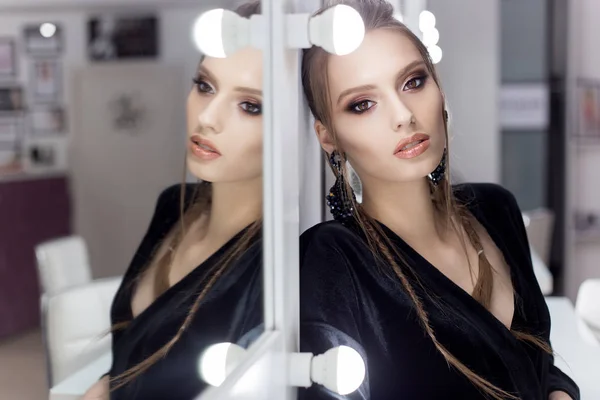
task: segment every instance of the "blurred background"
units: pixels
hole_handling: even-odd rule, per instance
[[[95,340],[108,324],[108,307],[123,274],[148,225],[157,196],[168,185],[184,179],[185,101],[200,56],[192,40],[192,25],[203,10],[237,4],[230,0],[174,1],[144,0],[0,0],[0,399],[48,399],[48,390],[109,350],[107,338]],[[451,115],[453,167],[456,181],[500,183],[514,193],[524,214],[540,285],[546,295],[565,296],[575,303],[583,281],[600,278],[600,105],[600,48],[595,44],[600,34],[600,1],[591,0],[414,0],[424,4],[435,17],[435,27],[439,33],[437,60]],[[395,1],[400,10],[412,0]],[[76,322],[64,315],[80,315]],[[51,310],[62,309],[57,318]],[[332,183],[325,179],[321,189]]]

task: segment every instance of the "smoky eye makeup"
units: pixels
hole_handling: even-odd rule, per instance
[[[206,94],[215,92],[213,86],[209,83],[208,78],[208,77],[201,73],[197,74],[192,80],[194,85],[196,88],[197,92]]]
[[[422,69],[416,71],[412,73],[408,79],[403,82],[402,87],[403,90],[416,90],[422,88],[426,83],[429,77],[429,73],[426,70]],[[407,86],[411,86],[408,89]]]
[[[240,104],[240,108],[247,114],[251,116],[258,116],[262,114],[262,105],[260,102],[254,101],[245,101]]]
[[[370,100],[367,98],[361,98],[352,101],[345,107],[345,111],[349,112],[353,114],[358,114],[356,115],[362,114],[370,110],[377,102]]]

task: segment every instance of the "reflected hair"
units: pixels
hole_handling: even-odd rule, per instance
[[[151,266],[155,266],[156,272],[153,284],[154,300],[169,288],[168,277],[176,253],[191,224],[199,219],[210,210],[212,198],[212,188],[210,182],[204,182],[196,185],[190,197],[189,206],[186,202],[186,166],[184,161],[183,177],[180,189],[179,220],[162,242],[156,245],[153,253],[140,275],[149,270]],[[253,244],[262,227],[262,220],[260,219],[249,226],[235,243],[211,269],[204,280],[205,284],[196,297],[182,324],[172,338],[159,349],[141,362],[117,376],[110,377],[110,390],[114,391],[130,383],[167,355],[191,324],[204,298],[218,280],[236,260],[244,254]],[[261,13],[260,1],[253,1],[242,4],[234,10],[239,15],[246,18]],[[119,321],[112,326],[111,333],[128,327],[131,321]],[[203,62],[205,56],[201,55],[199,65]],[[139,280],[135,278],[134,283]]]
[[[415,272],[398,249],[386,235],[382,228],[354,199],[346,163],[342,163],[342,174],[347,197],[353,201],[353,217],[366,238],[369,248],[382,267],[382,272],[391,275],[399,281],[413,304],[421,327],[450,366],[459,371],[484,395],[497,400],[518,399],[515,395],[495,385],[472,370],[448,350],[438,339],[431,325],[428,312],[409,277],[416,277]],[[328,79],[328,65],[329,53],[318,47],[314,46],[309,49],[304,50],[301,69],[303,89],[310,109],[315,119],[323,124],[331,136],[338,152],[343,153],[333,125],[331,107],[331,96]],[[314,14],[319,15],[332,6],[343,4],[353,7],[361,16],[367,33],[378,28],[397,32],[407,37],[420,53],[433,80],[439,88],[445,106],[445,100],[439,79],[428,51],[419,38],[408,28],[395,17],[392,5],[384,0],[335,0],[326,2],[325,6]],[[461,241],[462,249],[467,254],[467,239],[475,249],[482,249],[482,244],[475,227],[477,222],[465,205],[459,203],[454,194],[450,180],[450,173],[446,173],[444,178],[436,188],[431,183],[432,201],[437,212],[443,216],[442,224],[456,232]],[[479,256],[479,272],[474,288],[473,297],[488,310],[490,308],[494,276],[492,266],[483,252]],[[517,339],[538,347],[551,354],[550,346],[543,340],[532,334],[510,330]],[[443,106],[438,112],[443,121],[448,154],[449,154],[448,125]],[[426,295],[439,307],[443,307],[434,294],[425,290]],[[472,267],[469,260],[469,268],[472,274]],[[413,279],[423,289],[417,279]],[[330,164],[331,169],[336,173],[334,167]],[[449,159],[446,165],[449,171]],[[462,232],[466,233],[466,241]]]

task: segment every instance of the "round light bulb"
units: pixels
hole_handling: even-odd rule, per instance
[[[311,378],[313,382],[321,384],[330,390],[341,395],[346,395],[351,393],[358,389],[364,380],[366,369],[364,361],[358,352],[352,348],[347,346],[340,346],[331,349],[321,355],[313,357],[311,368]]]
[[[198,49],[204,54],[211,57],[221,58],[225,58],[226,55],[223,43],[222,30],[223,15],[225,11],[224,9],[214,9],[203,13],[199,16],[194,24],[193,31],[193,40]]]
[[[365,33],[365,28],[364,23],[359,13],[351,7],[346,5],[338,5],[330,8],[321,14],[310,19],[309,24],[309,36],[311,43],[320,47],[333,54],[340,55],[346,55],[351,53],[357,49],[363,41]]]
[[[45,38],[50,38],[54,36],[57,30],[57,28],[55,24],[49,23],[42,23],[40,27],[40,34]]]
[[[438,29],[434,28],[433,29],[427,30],[423,32],[422,43],[427,47],[431,47],[436,45],[439,43],[440,35]]]
[[[426,10],[420,13],[419,20],[419,28],[421,32],[425,32],[429,30],[434,29],[436,25],[436,19],[435,15],[431,12]]]
[[[220,386],[232,370],[238,365],[245,355],[246,350],[236,344],[230,343],[218,343],[207,348],[200,357],[198,364],[198,371],[201,378],[207,383],[212,386]]]
[[[429,53],[431,57],[433,64],[437,64],[442,60],[443,54],[442,50],[439,46],[435,45],[428,48]]]
[[[193,40],[201,52],[208,56],[219,58],[223,58],[250,44],[250,20],[246,18],[241,17],[233,11],[221,9],[213,9],[200,15],[194,25],[193,32]]]

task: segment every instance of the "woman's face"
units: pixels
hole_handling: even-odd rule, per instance
[[[422,179],[434,170],[441,160],[446,143],[443,116],[443,102],[440,90],[428,72],[422,57],[417,49],[405,35],[389,29],[377,29],[367,33],[361,46],[348,56],[328,56],[328,76],[331,98],[332,121],[337,137],[338,143],[365,186],[374,180],[386,182],[408,181]],[[324,125],[317,121],[315,127],[324,150],[330,153],[336,148]]]
[[[206,57],[201,64],[193,87],[188,97],[187,106],[188,147],[187,164],[189,171],[199,179],[210,182],[235,182],[260,178],[262,174],[262,55],[259,49],[245,48],[226,58],[216,58]]]

